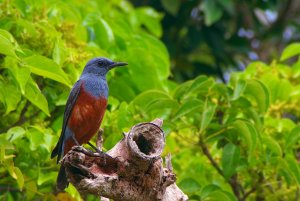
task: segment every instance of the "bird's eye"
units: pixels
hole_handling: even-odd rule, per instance
[[[98,61],[98,65],[101,66],[105,63],[102,61]]]

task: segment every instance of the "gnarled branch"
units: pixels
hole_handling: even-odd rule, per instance
[[[188,200],[187,196],[175,185],[176,177],[172,171],[171,156],[166,157],[166,168],[163,167],[163,161],[161,154],[165,145],[165,140],[163,131],[161,130],[162,120],[157,119],[152,122],[136,124],[127,134],[124,134],[124,138],[115,145],[111,150],[106,153],[94,153],[87,150],[80,146],[75,146],[64,158],[61,164],[65,166],[69,182],[73,184],[82,195],[91,194],[105,197],[116,200],[140,200],[147,201],[160,200],[167,201]]]

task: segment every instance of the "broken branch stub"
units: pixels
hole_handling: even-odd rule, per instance
[[[87,194],[92,194],[109,198],[116,200],[141,200],[145,201],[162,200],[187,200],[187,196],[177,187],[175,183],[176,179],[175,175],[172,171],[170,158],[168,161],[168,168],[164,168],[161,156],[165,143],[164,133],[161,128],[162,120],[157,119],[152,122],[146,123],[141,123],[134,126],[111,150],[106,153],[93,153],[81,147],[74,147],[64,158],[62,163],[66,168],[66,172],[69,180],[83,196]]]

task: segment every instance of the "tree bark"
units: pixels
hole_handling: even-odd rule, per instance
[[[184,201],[189,199],[176,185],[176,177],[172,170],[171,157],[169,154],[166,158],[166,167],[163,167],[163,160],[161,156],[165,143],[165,139],[163,131],[161,130],[162,120],[157,119],[148,123],[141,123],[133,126],[129,133],[124,133],[124,138],[120,141],[110,150],[106,153],[94,153],[80,146],[75,146],[64,158],[61,164],[65,166],[69,182],[73,184],[83,197],[88,194],[93,194],[98,196],[112,199],[116,201],[120,200],[127,201],[138,200],[147,201],[161,200],[164,201]],[[98,141],[97,146],[103,146]],[[101,142],[102,137],[100,133],[99,138]]]

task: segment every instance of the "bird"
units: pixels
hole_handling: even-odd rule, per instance
[[[106,109],[108,97],[108,86],[106,78],[106,74],[113,68],[128,65],[124,62],[115,62],[109,59],[101,57],[97,57],[88,61],[79,79],[72,88],[66,103],[61,134],[59,140],[56,145],[51,154],[51,159],[57,156],[57,163],[59,163],[60,159],[71,150],[74,145],[90,144],[89,141],[99,129]],[[61,191],[65,189],[68,185],[65,168],[62,164],[57,177],[57,189]]]

